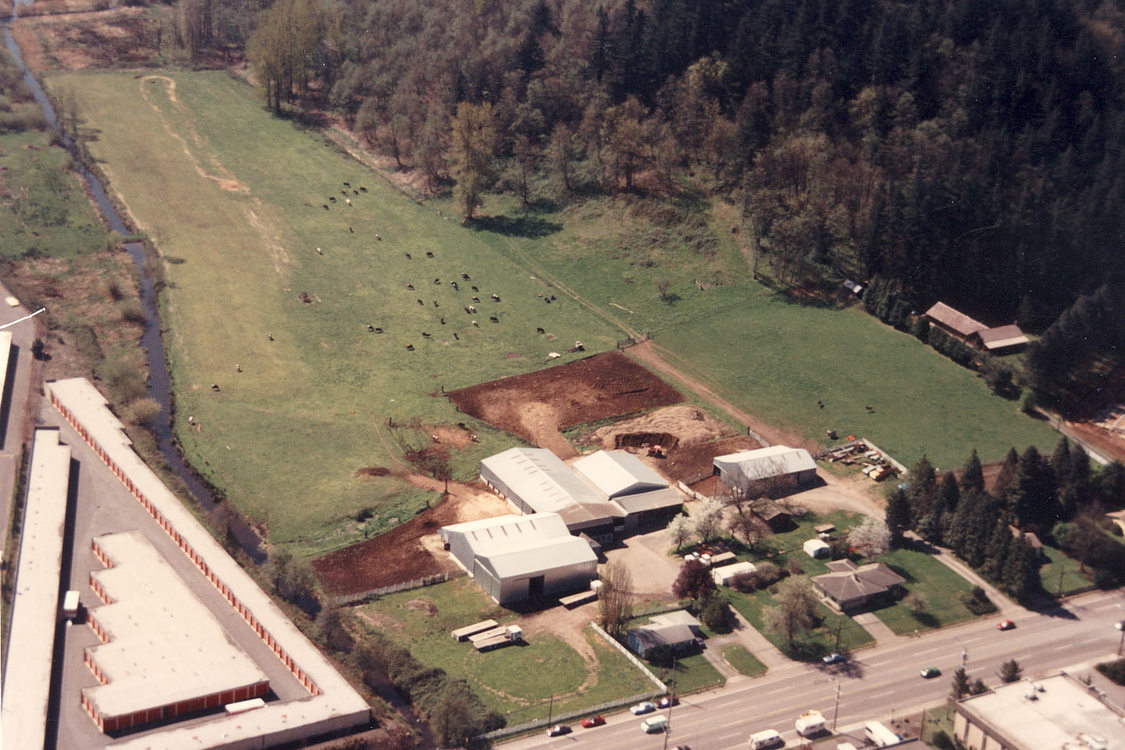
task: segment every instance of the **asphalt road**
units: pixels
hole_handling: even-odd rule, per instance
[[[1068,667],[1076,675],[1095,674],[1091,664],[1115,656],[1121,636],[1113,624],[1125,617],[1125,590],[1087,594],[1048,614],[1028,614],[1017,620],[1017,629],[1005,632],[997,631],[994,617],[859,652],[851,663],[842,668],[791,663],[770,671],[764,678],[731,680],[724,688],[688,696],[671,711],[671,733],[666,740],[668,748],[687,743],[694,750],[725,750],[745,747],[749,734],[771,727],[781,732],[791,747],[795,742],[794,719],[806,709],[819,709],[832,726],[838,686],[840,699],[835,720],[839,731],[853,730],[869,720],[893,721],[946,701],[953,671],[961,665],[963,649],[967,656],[965,667],[971,679],[979,677],[989,686],[1000,684],[996,673],[1002,661],[1017,659],[1027,677],[1042,676]],[[573,733],[553,739],[541,733],[502,745],[507,750],[535,748],[634,748],[648,750],[665,747],[664,734],[646,735],[639,729],[640,718],[624,712],[609,717],[606,726],[586,730],[573,721]],[[1118,705],[1125,703],[1125,690],[1100,680]],[[926,666],[937,666],[944,674],[934,679],[922,679],[918,671]]]

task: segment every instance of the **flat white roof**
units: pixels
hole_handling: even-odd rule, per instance
[[[1000,686],[987,693],[967,698],[958,705],[958,710],[1001,733],[1006,740],[1022,748],[1049,748],[1053,750],[1071,747],[1088,747],[1078,743],[1079,733],[1099,737],[1106,741],[1105,750],[1122,750],[1125,746],[1125,719],[1104,703],[1090,690],[1067,674],[1059,674],[1038,680],[1025,680]]]
[[[475,555],[488,554],[512,549],[516,546],[529,542],[537,544],[549,539],[571,536],[561,517],[554,513],[536,513],[525,516],[512,514],[442,527],[441,536],[446,539],[455,536],[463,536]]]
[[[34,437],[7,652],[0,728],[5,744],[12,748],[40,748],[44,746],[55,628],[57,622],[64,525],[69,482],[70,447],[59,444],[59,431],[55,429],[36,429]]]
[[[227,635],[223,627],[145,537],[136,530],[99,536],[93,540],[113,563],[113,567],[90,573],[112,602],[90,609],[90,614],[111,641],[88,648],[91,657],[109,682],[82,691],[100,717],[111,718],[268,681],[265,673]]]
[[[597,489],[610,498],[668,487],[668,482],[633,454],[621,450],[609,451],[601,450],[579,459],[573,463],[573,469]]]
[[[114,743],[115,750],[143,750],[159,747],[170,750],[218,747],[267,735],[272,743],[352,726],[366,721],[371,712],[366,702],[236,562],[135,453],[121,423],[110,412],[103,397],[88,380],[79,378],[48,382],[48,393],[77,421],[155,507],[253,615],[321,691],[318,695],[302,700],[270,703],[267,707],[246,714],[212,719],[182,728],[173,728]]]
[[[571,566],[596,565],[597,557],[588,543],[578,537],[567,534],[565,537],[539,540],[526,540],[504,549],[498,549],[490,553],[477,555],[477,559],[500,578],[513,578]]]
[[[776,445],[765,448],[740,451],[736,453],[716,457],[712,460],[716,466],[738,467],[748,479],[752,480],[816,469],[816,464],[807,450],[791,448],[783,445]]]

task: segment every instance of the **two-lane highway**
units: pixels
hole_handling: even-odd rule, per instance
[[[811,708],[819,709],[829,723],[844,728],[869,720],[903,716],[947,699],[952,673],[963,662],[971,679],[979,677],[990,687],[1000,683],[997,674],[1001,662],[1015,658],[1027,677],[1037,677],[1066,667],[1111,658],[1117,651],[1120,635],[1113,623],[1125,618],[1125,591],[1097,592],[1076,598],[1053,614],[1029,614],[1016,620],[1016,629],[1002,632],[995,627],[1001,618],[986,618],[915,638],[901,638],[892,643],[856,653],[852,663],[835,667],[790,663],[756,679],[737,678],[723,688],[688,696],[672,712],[668,748],[687,743],[694,750],[727,750],[745,746],[749,733],[772,727],[782,732],[791,745],[796,736],[792,723],[801,712]],[[665,736],[643,734],[638,717],[623,713],[608,717],[606,726],[583,730],[574,720],[574,733],[554,739],[538,734],[504,744],[506,750],[524,750],[530,748],[663,748]],[[929,665],[941,669],[942,676],[923,680],[919,670]]]

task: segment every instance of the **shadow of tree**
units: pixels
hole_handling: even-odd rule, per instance
[[[467,226],[475,230],[491,232],[504,236],[519,237],[529,239],[541,239],[562,230],[562,224],[529,214],[514,218],[507,216],[490,216],[473,219],[467,222]]]

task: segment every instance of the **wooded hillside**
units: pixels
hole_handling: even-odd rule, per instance
[[[1120,284],[1125,192],[1120,53],[1125,51],[1125,12],[1112,0],[1018,0],[891,3],[874,0],[537,0],[279,0],[260,16],[248,53],[275,106],[326,106],[341,112],[372,147],[425,174],[434,186],[448,184],[453,168],[451,126],[459,104],[490,105],[493,156],[472,179],[531,202],[561,202],[592,192],[639,191],[667,195],[691,189],[734,200],[743,207],[745,228],[762,244],[770,275],[784,285],[814,278],[892,279],[906,302],[921,310],[939,298],[992,325],[1014,321],[1040,332],[1079,297],[1105,283]]]

